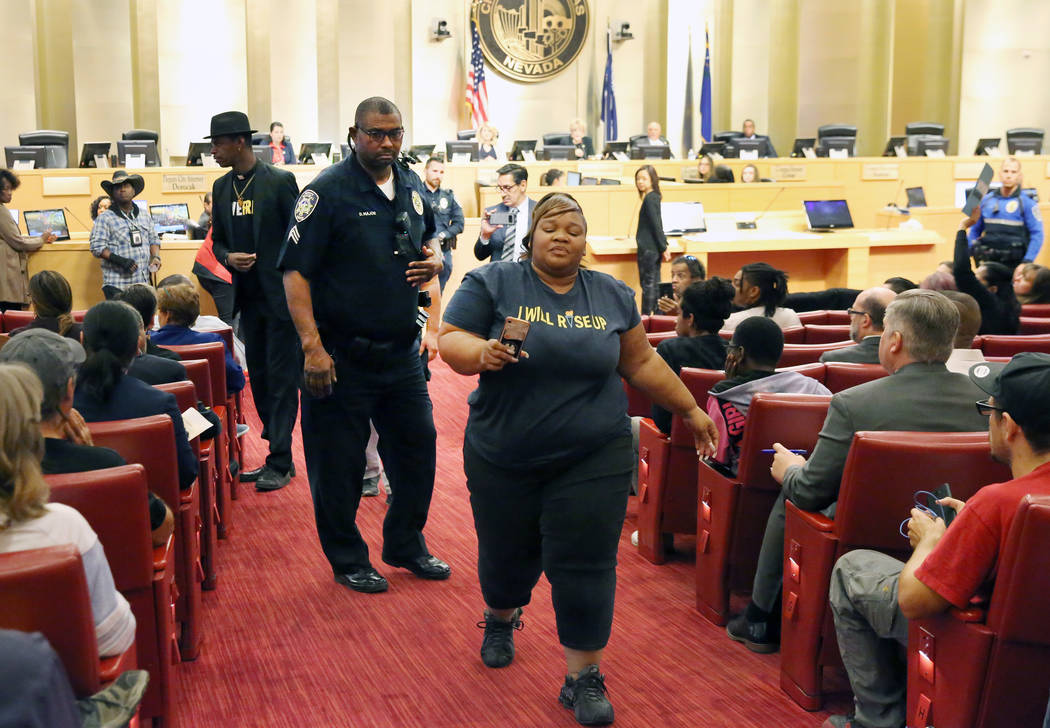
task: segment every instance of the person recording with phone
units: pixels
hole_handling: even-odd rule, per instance
[[[481,222],[481,231],[473,249],[477,260],[489,259],[494,262],[502,260],[517,261],[524,252],[523,240],[530,226],[536,202],[527,197],[528,172],[522,165],[510,163],[498,168],[497,185],[502,197],[501,203],[485,209]]]
[[[464,438],[464,467],[479,544],[479,575],[484,603],[482,662],[491,668],[508,666],[514,658],[513,632],[541,574],[545,573],[552,587],[558,634],[565,653],[567,675],[558,700],[583,724],[604,724],[614,719],[598,664],[611,632],[616,576],[616,554],[626,509],[632,465],[631,437],[621,376],[650,396],[652,400],[683,417],[694,434],[698,453],[711,454],[717,444],[714,426],[679,379],[648,344],[631,288],[604,273],[580,268],[586,247],[587,224],[578,202],[567,194],[549,193],[536,206],[524,245],[526,258],[478,267],[466,275],[446,309],[439,335],[440,355],[457,374],[480,375],[477,390],[470,396],[470,412]]]

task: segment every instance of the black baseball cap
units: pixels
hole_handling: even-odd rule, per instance
[[[969,369],[969,377],[977,386],[996,400],[996,406],[1005,411],[1021,426],[1030,426],[1050,430],[1050,355],[1044,353],[1024,352],[1015,355],[1009,362],[986,362],[976,364]]]

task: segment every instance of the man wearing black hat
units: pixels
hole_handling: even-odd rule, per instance
[[[1009,466],[1015,479],[981,488],[967,503],[946,497],[938,502],[957,511],[957,517],[948,529],[941,518],[934,519],[919,509],[912,509],[908,530],[914,552],[906,564],[879,552],[858,549],[842,556],[834,567],[829,595],[840,651],[854,691],[855,715],[830,717],[824,728],[902,726],[905,721],[906,675],[900,666],[893,641],[907,644],[908,620],[935,616],[952,606],[962,609],[977,601],[988,603],[992,590],[1000,556],[1020,501],[1027,495],[1050,495],[1050,354],[1020,353],[1006,363],[978,363],[969,370],[970,379],[990,397],[975,404],[979,412],[989,418],[989,441],[992,458]]]
[[[107,300],[118,296],[123,289],[134,283],[149,283],[149,272],[155,272],[160,268],[161,260],[159,255],[160,243],[149,214],[141,212],[133,200],[145,188],[142,176],[119,169],[114,172],[111,180],[102,182],[101,187],[111,198],[113,204],[96,219],[90,235],[89,248],[93,255],[102,259],[103,286],[102,290]]]
[[[269,440],[269,453],[263,466],[240,473],[241,482],[254,482],[258,491],[270,491],[284,487],[294,475],[291,450],[292,434],[298,412],[298,341],[286,302],[281,273],[276,268],[277,258],[299,190],[293,174],[258,161],[252,152],[250,123],[243,112],[229,111],[211,118],[211,152],[218,164],[232,170],[215,181],[212,194],[213,206],[212,231],[214,257],[233,272],[234,310],[239,313],[254,402],[263,425],[262,437]]]

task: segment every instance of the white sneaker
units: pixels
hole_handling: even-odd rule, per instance
[[[637,547],[639,538],[638,533],[639,533],[636,529],[631,535],[630,539],[632,546]]]
[[[246,434],[250,431],[250,426],[247,424],[242,424],[240,423],[236,425],[236,437],[239,438]]]

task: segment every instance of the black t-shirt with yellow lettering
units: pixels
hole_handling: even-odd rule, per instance
[[[530,261],[491,263],[468,272],[442,316],[445,322],[488,339],[499,338],[507,315],[528,320],[531,326],[523,347],[529,356],[498,371],[481,373],[478,388],[471,394],[466,439],[485,459],[503,466],[538,466],[565,458],[585,455],[610,439],[630,434],[626,397],[618,371],[621,334],[641,323],[631,288],[602,272],[582,269],[571,291],[559,295],[537,278]]]
[[[255,167],[243,178],[235,174],[232,181],[234,194],[231,201],[231,214],[233,237],[230,249],[236,252],[255,253],[254,214],[254,183]],[[257,271],[254,267],[246,272],[236,274],[241,297],[256,298],[263,296]]]

